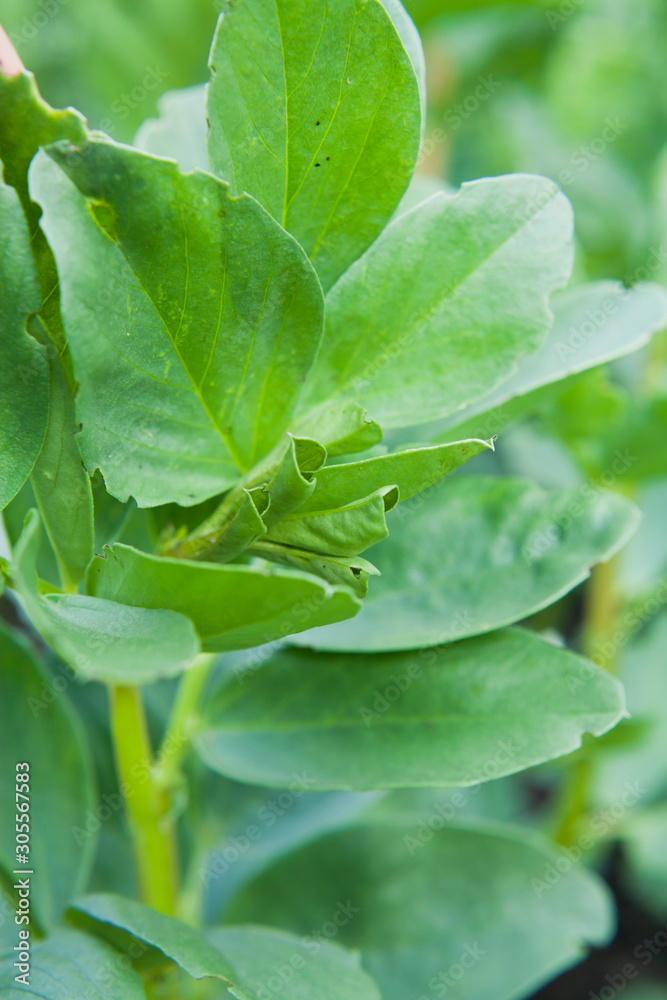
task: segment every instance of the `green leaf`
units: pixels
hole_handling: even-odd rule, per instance
[[[116,544],[107,549],[103,558],[96,557],[89,567],[87,584],[89,593],[101,597],[111,597],[138,608],[167,608],[185,615],[193,621],[206,651],[219,651],[247,648],[281,639],[287,635],[321,624],[337,621],[357,613],[361,604],[346,587],[331,587],[304,573],[237,565],[221,565],[150,556],[126,545]]]
[[[0,313],[0,393],[3,403],[0,413],[0,509],[4,508],[18,492],[30,473],[40,451],[46,430],[48,411],[48,367],[44,348],[26,332],[28,317],[39,310],[40,295],[27,228],[18,198],[14,190],[0,181],[0,230],[3,234],[0,249],[0,278],[2,286],[2,309]]]
[[[83,427],[78,441],[88,470],[101,470],[110,493],[124,501],[131,493],[142,507],[174,501],[189,507],[235,484],[243,473],[276,445],[289,422],[321,338],[322,298],[317,278],[302,251],[249,196],[230,197],[228,186],[201,172],[182,176],[175,165],[108,142],[93,140],[78,147],[56,146],[36,161],[31,172],[31,189],[45,210],[43,225],[54,249],[61,277],[62,309],[80,389],[76,412]]]
[[[384,1000],[438,996],[448,982],[455,983],[459,1000],[504,1000],[531,995],[539,986],[584,956],[587,944],[604,945],[613,933],[612,901],[603,883],[536,835],[497,826],[456,826],[444,828],[441,815],[425,814],[423,821],[385,826],[363,819],[361,828],[332,834],[287,858],[242,893],[227,916],[234,921],[263,919],[304,936],[312,944],[333,919],[339,926],[339,942],[361,950],[363,965],[379,984]],[[465,976],[457,974],[463,964]]]
[[[232,982],[232,974],[229,966],[220,953],[197,931],[180,921],[165,915],[141,903],[110,893],[102,893],[81,897],[73,905],[74,909],[86,914],[95,920],[127,931],[135,937],[158,949],[168,958],[175,962],[194,978],[217,977]]]
[[[263,514],[264,523],[269,527],[302,506],[315,488],[313,474],[319,470],[326,458],[326,450],[314,440],[295,438],[290,435],[288,447],[278,467],[264,489],[269,499],[268,506]]]
[[[100,922],[123,930],[160,951],[194,978],[216,977],[227,981],[232,995],[244,1000],[260,1000],[264,995],[260,984],[274,973],[276,966],[286,967],[290,974],[290,997],[294,1000],[349,1000],[379,1000],[379,994],[371,979],[361,970],[358,958],[327,942],[316,954],[301,941],[284,932],[257,927],[210,928],[205,935],[183,923],[132,900],[106,893],[81,897],[74,905],[74,909]]]
[[[412,19],[400,0],[380,0],[389,15],[409,57],[418,83],[421,109],[422,128],[426,126],[427,100],[426,61],[420,34]]]
[[[314,263],[326,291],[386,226],[407,185],[416,162],[420,135],[420,99],[413,67],[390,19],[378,0],[340,0],[335,5],[322,0],[246,0],[221,16],[211,54],[211,76],[207,97],[207,117],[210,122],[209,151],[213,172],[232,184],[235,192],[245,191],[257,198],[282,226],[294,235]]]
[[[601,281],[579,286],[554,296],[551,303],[555,316],[553,325],[541,347],[533,354],[521,358],[514,373],[491,393],[461,411],[449,423],[458,425],[501,406],[511,400],[590,368],[595,367],[636,351],[647,343],[653,335],[667,324],[667,291],[657,284],[641,283],[629,290],[617,282]],[[479,427],[484,426],[484,416],[479,416]]]
[[[381,1000],[378,988],[369,976],[362,970],[359,957],[329,942],[321,941],[315,947],[309,942],[279,930],[255,926],[210,928],[206,932],[208,939],[232,963],[233,977],[230,993],[241,1000],[265,1000],[277,974],[287,989],[288,1000]]]
[[[621,683],[583,658],[552,646],[531,632],[514,629],[419,653],[401,653],[358,656],[321,654],[303,650],[278,652],[240,687],[234,679],[227,680],[205,712],[196,746],[207,765],[237,780],[276,787],[286,787],[297,769],[307,760],[312,790],[347,789],[357,791],[404,787],[469,785],[519,771],[578,749],[584,733],[602,735],[625,715]]]
[[[13,578],[15,588],[23,599],[31,619],[48,643],[84,680],[97,680],[118,684],[140,684],[178,675],[188,668],[200,648],[193,624],[185,617],[170,610],[157,611],[127,606],[115,601],[73,594],[49,594],[40,597],[35,563],[40,540],[40,521],[36,510],[27,515],[22,536],[16,545]]]
[[[44,525],[57,559],[62,584],[65,589],[73,589],[80,581],[93,554],[94,524],[92,490],[89,476],[82,465],[80,454],[74,438],[75,428],[74,410],[61,366],[51,349],[49,354],[50,389],[47,432],[42,449],[31,474],[31,483]]]
[[[334,587],[341,585],[352,589],[358,597],[363,598],[367,594],[369,577],[379,575],[379,571],[368,561],[359,556],[349,556],[325,554],[268,541],[264,538],[257,541],[254,546],[257,553],[267,560],[320,577]]]
[[[15,984],[16,971],[13,956],[0,965],[0,991],[6,1000],[20,1000],[27,997],[36,1000],[82,1000],[89,997],[98,1000],[146,1000],[141,978],[124,955],[104,943],[77,931],[61,928],[46,940],[31,944],[29,987]]]
[[[388,651],[433,646],[489,631],[516,622],[553,603],[588,577],[591,565],[608,560],[625,544],[638,526],[640,515],[636,507],[622,496],[586,483],[577,490],[545,491],[527,481],[465,475],[445,481],[442,489],[397,509],[390,524],[390,537],[370,553],[382,576],[375,580],[358,621],[307,634],[296,642],[323,650],[358,651]]]
[[[309,510],[325,510],[339,507],[367,496],[375,490],[391,484],[399,488],[401,502],[424,490],[486,449],[494,450],[492,441],[468,440],[435,447],[407,447],[393,453],[360,460],[352,463],[333,465],[319,470],[314,491],[299,508],[299,516]]]
[[[454,198],[438,193],[395,220],[329,292],[324,342],[310,379],[302,409],[303,413],[329,399],[353,399],[367,408],[383,426],[396,427],[423,423],[451,414],[486,393],[510,374],[518,358],[538,348],[552,323],[547,297],[567,282],[572,264],[572,215],[568,201],[551,181],[524,174],[466,183]]]
[[[47,928],[56,924],[72,898],[85,887],[92,865],[97,836],[86,831],[84,839],[77,838],[76,831],[84,829],[96,802],[91,763],[81,727],[64,690],[71,681],[48,675],[23,637],[0,621],[0,655],[3,696],[0,700],[0,794],[5,805],[0,815],[0,865],[8,873],[20,868],[36,872],[30,879],[31,902],[37,924]],[[17,850],[17,832],[15,815],[29,798],[29,864],[18,861],[27,852]],[[15,768],[18,763],[29,763],[29,789],[13,808],[16,784],[27,782]]]
[[[7,77],[0,73],[0,157],[4,165],[4,180],[16,189],[27,221],[41,292],[41,315],[51,338],[58,350],[71,390],[74,386],[59,308],[58,276],[52,251],[39,225],[41,214],[40,207],[31,199],[28,187],[28,170],[31,162],[40,147],[60,140],[83,141],[86,135],[85,120],[72,109],[54,110],[40,97],[32,73],[24,72],[16,76]]]
[[[383,437],[382,430],[376,422],[368,418],[366,410],[352,401],[336,402],[330,404],[326,404],[297,422],[296,431],[300,434],[317,439],[325,446],[329,457],[365,451],[381,441]]]
[[[386,513],[397,504],[399,496],[396,487],[384,487],[365,497],[334,510],[319,510],[302,512],[300,507],[295,513],[285,517],[269,530],[266,536],[266,541],[326,555],[330,553],[348,558],[356,556],[387,536]],[[262,552],[262,543],[260,540],[255,547],[257,551]]]

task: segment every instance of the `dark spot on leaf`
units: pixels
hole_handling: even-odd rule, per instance
[[[319,120],[316,122],[316,126],[319,126],[320,125],[320,121]]]
[[[318,167],[322,164],[318,163],[315,163],[314,166],[316,167]]]
[[[328,160],[329,162],[330,158],[328,155],[326,158],[327,162]]]

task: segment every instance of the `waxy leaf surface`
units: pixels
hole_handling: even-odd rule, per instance
[[[530,996],[539,986],[584,957],[588,945],[604,945],[613,933],[613,904],[603,881],[570,862],[562,874],[563,862],[554,847],[540,837],[497,825],[441,827],[442,817],[434,812],[409,822],[386,826],[362,819],[360,828],[331,834],[282,861],[242,892],[225,917],[234,921],[264,920],[304,936],[338,918],[340,943],[361,949],[363,965],[378,983],[384,1000],[437,996],[450,969],[463,962],[466,974],[456,980],[460,1000],[505,1000]]]
[[[455,197],[436,194],[390,224],[360,260],[351,267],[328,294],[325,336],[302,406],[303,412],[331,398],[352,399],[362,404],[383,427],[418,425],[450,414],[490,390],[511,373],[518,358],[537,349],[551,326],[552,316],[548,306],[548,295],[568,282],[572,261],[572,213],[567,199],[550,180],[525,174],[466,183]]]
[[[96,843],[96,833],[87,829],[90,812],[96,804],[92,773],[83,733],[63,687],[63,677],[51,677],[41,667],[25,639],[0,623],[0,673],[3,693],[0,702],[0,791],[5,805],[0,814],[0,865],[9,873],[20,867],[35,872],[30,878],[30,896],[36,922],[47,929],[57,923],[72,897],[82,890],[89,875]],[[15,815],[26,801],[30,801],[28,865],[18,862],[17,839]],[[11,807],[15,799],[15,784],[28,783],[27,797],[18,799],[16,810]],[[29,763],[28,779],[25,770],[16,771],[17,763]],[[14,943],[18,943],[18,929],[15,925]]]
[[[72,589],[83,578],[87,566],[93,554],[94,530],[93,500],[90,478],[83,466],[75,439],[75,415],[66,380],[59,362],[51,348],[49,352],[49,412],[47,430],[43,446],[30,477],[32,487],[42,520],[58,562],[63,588]]]
[[[100,893],[81,897],[73,904],[75,909],[104,924],[109,924],[127,931],[135,937],[153,946],[179,965],[193,978],[217,977],[231,981],[231,972],[222,955],[198,931],[178,920],[161,913],[142,903],[110,893]]]
[[[161,611],[135,607],[109,600],[75,594],[51,594],[40,597],[35,565],[39,544],[40,530],[39,515],[32,510],[27,517],[22,535],[16,547],[13,574],[14,586],[24,601],[30,617],[43,636],[60,656],[75,669],[82,679],[103,681],[118,684],[142,684],[177,675],[185,670],[199,651],[199,643],[192,623],[184,616],[168,610]]]
[[[361,967],[360,957],[328,941],[317,942],[317,947],[296,936],[276,929],[254,926],[208,928],[206,935],[213,945],[230,961],[233,971],[231,994],[241,1000],[263,1000],[278,969],[288,969],[289,1000],[380,1000],[379,990],[371,978]]]
[[[238,780],[283,788],[305,759],[312,790],[347,789],[359,791],[398,787],[467,785],[503,776],[572,752],[580,745],[583,733],[602,734],[616,724],[624,714],[623,692],[619,682],[584,659],[549,644],[531,632],[515,629],[417,653],[363,655],[319,654],[304,650],[279,652],[241,685],[230,678],[205,710],[196,746],[208,766]]]
[[[276,640],[313,626],[340,620],[358,613],[361,604],[347,587],[332,587],[304,573],[237,565],[222,565],[151,556],[125,545],[117,544],[106,549],[104,557],[94,559],[88,571],[88,592],[99,597],[114,599],[138,608],[170,609],[188,617],[194,623],[205,650],[218,651],[247,648]]]
[[[391,20],[378,0],[245,0],[221,16],[211,54],[211,81],[208,88],[209,152],[213,172],[232,185],[233,192],[249,192],[299,241],[316,267],[325,291],[357,259],[386,225],[409,182],[418,154],[421,115],[418,86],[412,64]]]
[[[40,293],[25,219],[15,190],[0,181],[0,283],[2,290],[2,309],[0,313],[0,396],[2,403],[0,410],[0,510],[14,498],[29,475],[41,449],[46,429],[48,414],[49,375],[45,349],[26,332],[28,317],[40,309]]]
[[[31,190],[44,209],[43,227],[53,247],[61,278],[62,309],[78,382],[77,413],[82,429],[78,442],[90,473],[99,467],[109,491],[123,501],[131,494],[142,507],[174,501],[188,507],[233,485],[241,474],[273,448],[289,422],[321,338],[322,294],[314,271],[295,241],[249,196],[231,197],[228,186],[203,173],[181,174],[176,165],[109,142],[93,140],[78,147],[57,146],[39,157],[31,170]]]
[[[608,560],[628,541],[640,522],[639,510],[622,496],[587,483],[579,489],[548,492],[524,480],[473,476],[445,480],[442,488],[399,509],[389,521],[390,537],[367,554],[383,575],[374,581],[358,621],[314,631],[294,641],[320,649],[348,651],[386,651],[433,646],[489,631],[516,622],[549,605],[588,577],[591,565]]]
[[[467,407],[447,422],[458,425],[478,415],[486,414],[511,400],[590,368],[595,367],[636,351],[647,343],[652,335],[667,325],[667,291],[655,283],[642,283],[629,289],[617,282],[600,281],[575,287],[554,296],[551,303],[554,313],[554,323],[541,347],[534,353],[521,358],[514,373],[491,393]],[[485,427],[485,416],[479,416],[479,427]]]
[[[126,956],[101,941],[75,930],[61,928],[44,941],[32,941],[29,986],[17,985],[15,981],[16,970],[13,966],[14,959],[10,958],[0,965],[0,992],[6,1000],[20,1000],[27,997],[36,1000],[71,1000],[85,998],[97,1000],[145,1000],[146,995],[140,975],[133,969]]]

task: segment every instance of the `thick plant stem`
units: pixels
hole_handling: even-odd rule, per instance
[[[165,914],[174,914],[178,884],[177,850],[173,820],[170,816],[168,796],[155,780],[153,769],[153,758],[140,688],[127,686],[114,686],[110,688],[112,738],[119,783],[125,802],[132,833],[135,862],[142,901]]]

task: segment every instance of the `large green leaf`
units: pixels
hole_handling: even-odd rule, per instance
[[[197,931],[180,921],[165,915],[141,903],[110,893],[83,896],[74,903],[74,909],[86,914],[95,920],[127,931],[135,937],[156,948],[179,965],[193,978],[217,977],[232,982],[232,974],[229,966],[220,953]]]
[[[15,188],[18,194],[27,220],[41,292],[42,303],[40,314],[59,353],[72,390],[74,386],[71,376],[71,362],[68,355],[59,309],[59,294],[57,270],[51,249],[39,225],[41,213],[39,206],[31,200],[28,187],[28,168],[39,147],[61,140],[82,141],[86,134],[85,122],[79,114],[71,109],[54,110],[41,98],[31,73],[24,72],[16,76],[7,77],[0,73],[0,157],[4,166],[4,180]]]
[[[326,290],[370,244],[389,220],[410,179],[418,152],[420,133],[420,99],[413,67],[390,18],[378,0],[339,0],[334,5],[324,0],[245,0],[221,16],[211,54],[211,77],[207,97],[207,117],[210,122],[209,153],[214,172],[233,185],[233,191],[251,193],[296,237],[314,263]]]
[[[84,888],[92,866],[96,837],[86,829],[90,812],[95,806],[92,770],[80,725],[64,690],[68,682],[61,678],[49,678],[22,637],[0,622],[0,674],[3,694],[0,700],[0,793],[4,805],[0,815],[0,865],[8,872],[24,868],[35,872],[30,878],[32,904],[37,922],[46,928],[55,924],[73,896]],[[13,809],[16,782],[23,784],[25,771],[16,772],[16,764],[28,762],[29,766],[29,864],[20,864],[25,851],[17,851],[17,833],[15,815],[24,799]],[[86,835],[77,839],[77,828]]]
[[[46,430],[48,411],[49,376],[45,349],[25,331],[28,317],[40,309],[40,293],[24,216],[15,190],[0,181],[0,280],[2,288],[2,307],[0,311],[0,395],[2,402],[0,413],[0,509],[4,508],[14,497],[28,477],[40,451]]]
[[[94,140],[79,147],[56,146],[36,159],[31,171],[31,190],[44,209],[43,225],[55,253],[61,278],[62,309],[80,389],[77,399],[81,451],[90,472],[99,467],[109,491],[123,501],[131,494],[142,507],[175,501],[188,507],[234,484],[245,471],[274,447],[288,424],[321,339],[322,295],[315,273],[299,247],[250,196],[231,197],[228,186],[203,173],[181,175],[176,165],[106,141]]]
[[[347,587],[332,587],[304,573],[237,565],[222,565],[151,556],[125,545],[117,544],[106,549],[103,557],[94,559],[88,571],[88,592],[99,597],[115,599],[138,608],[167,608],[188,616],[194,622],[205,650],[218,651],[246,648],[273,641],[316,625],[337,621],[357,613],[361,604]]]
[[[73,589],[83,577],[87,566],[93,554],[94,526],[92,490],[89,476],[83,467],[74,436],[75,430],[74,411],[63,371],[54,353],[49,351],[50,390],[48,426],[43,446],[31,475],[31,483],[44,525],[57,559],[63,587]]]
[[[441,814],[425,814],[423,821],[385,826],[362,820],[364,827],[330,835],[281,862],[241,894],[228,915],[231,920],[267,920],[316,942],[334,920],[340,927],[338,941],[361,949],[363,964],[379,984],[384,1000],[440,996],[444,988],[456,989],[459,1000],[508,1000],[531,995],[535,988],[584,956],[587,944],[603,945],[613,932],[612,903],[603,883],[538,837],[496,826],[444,827]]]
[[[540,177],[516,175],[466,183],[454,198],[438,193],[395,220],[340,280],[327,296],[327,316],[324,342],[307,388],[303,411],[333,397],[359,401],[384,426],[414,425],[447,416],[491,389],[510,374],[518,358],[537,349],[552,323],[547,296],[568,281],[572,260],[570,205],[552,182]]]
[[[447,422],[457,426],[477,416],[479,427],[485,427],[485,414],[501,407],[510,400],[577,373],[634,352],[647,343],[653,334],[667,325],[667,291],[657,284],[643,283],[629,289],[617,282],[601,281],[575,287],[555,296],[551,302],[554,312],[554,323],[544,343],[535,353],[521,358],[514,373],[491,393],[476,401]],[[453,432],[446,432],[449,441]]]
[[[419,31],[403,4],[398,0],[380,0],[390,17],[410,58],[418,84],[421,105],[422,129],[426,126],[427,102],[426,59]]]
[[[626,498],[588,483],[577,490],[548,491],[522,480],[469,476],[452,479],[413,506],[399,507],[390,524],[390,536],[369,554],[383,575],[374,582],[358,620],[309,633],[295,641],[325,650],[374,651],[413,649],[449,642],[511,624],[547,606],[587,578],[591,566],[608,559],[623,546],[639,524],[640,512]]]
[[[86,680],[99,680],[117,684],[142,684],[179,674],[188,668],[200,648],[192,622],[182,615],[170,610],[151,610],[129,606],[115,601],[73,594],[49,594],[40,597],[35,563],[40,540],[40,524],[37,512],[33,511],[27,516],[22,536],[16,546],[13,573],[13,584],[23,599],[34,624],[56,652]]]
[[[320,942],[316,947],[300,938],[282,931],[257,926],[210,928],[206,933],[210,941],[232,963],[233,977],[230,993],[241,1000],[265,1000],[272,986],[285,984],[288,1000],[380,1000],[379,990],[371,978],[362,970],[359,956],[327,941]]]
[[[529,632],[513,629],[424,652],[356,656],[319,654],[304,650],[279,652],[241,686],[230,678],[206,709],[196,747],[208,766],[238,780],[277,787],[284,787],[305,760],[313,790],[341,789],[362,790],[400,787],[467,785],[513,773],[576,750],[585,732],[600,735],[616,724],[625,712],[621,683],[587,661],[555,647]]]
[[[84,896],[75,903],[74,909],[97,921],[122,930],[159,951],[195,978],[216,977],[226,981],[232,995],[244,1000],[263,1000],[262,983],[276,973],[276,968],[287,969],[290,997],[294,1000],[379,1000],[379,994],[370,977],[361,970],[359,958],[328,942],[314,954],[303,941],[283,932],[261,927],[232,927],[209,929],[205,935],[183,923],[132,900],[111,894]]]
[[[15,984],[14,955],[0,965],[0,992],[6,1000],[21,1000],[28,997],[37,1000],[81,1000],[88,998],[96,1000],[146,1000],[141,978],[125,956],[106,944],[78,931],[62,928],[44,941],[33,941],[30,950],[29,986]]]

